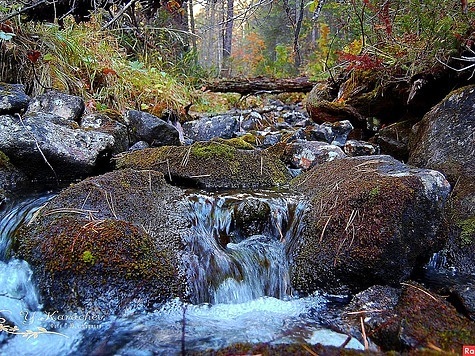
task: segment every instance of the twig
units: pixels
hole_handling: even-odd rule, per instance
[[[0,23],[4,22],[16,16],[35,8],[47,2],[47,0],[42,0],[34,4],[23,8],[12,13],[1,19],[0,18]]]
[[[422,289],[418,287],[408,283],[402,282],[400,283],[403,285],[408,286],[418,290],[423,293],[427,295],[433,299],[433,300],[438,301],[437,298],[432,295],[426,291],[425,291]]]
[[[105,30],[106,29],[121,17],[124,13],[129,8],[137,2],[139,0],[131,0],[107,23],[101,27],[101,30]]]
[[[170,182],[172,182],[172,177],[170,169],[169,159],[166,160],[167,165],[167,169],[169,177]]]
[[[360,325],[361,323],[362,334],[364,345],[365,350],[368,350],[369,348],[369,346],[365,330],[364,324],[363,317],[360,317]]]
[[[332,216],[331,214],[328,218],[326,223],[325,224],[321,234],[319,242],[321,243],[323,241],[323,237],[327,227],[332,217]]]

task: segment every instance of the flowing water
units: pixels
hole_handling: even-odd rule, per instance
[[[329,311],[330,302],[322,296],[316,295],[299,298],[289,284],[289,252],[302,227],[299,219],[305,207],[297,198],[281,193],[270,192],[250,193],[217,193],[189,192],[185,203],[189,208],[189,218],[194,232],[183,238],[186,247],[182,262],[187,271],[192,304],[173,299],[158,310],[147,313],[130,310],[119,317],[113,316],[95,319],[89,315],[63,315],[57,312],[44,312],[27,262],[7,257],[11,238],[17,228],[30,220],[36,210],[53,196],[48,194],[10,201],[1,208],[0,220],[0,355],[43,355],[174,355],[221,348],[237,342],[296,343],[308,342],[339,346],[345,342],[348,336],[325,329],[318,320]],[[364,348],[357,340],[353,339],[345,347]]]

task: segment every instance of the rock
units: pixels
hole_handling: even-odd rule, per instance
[[[357,156],[376,155],[380,154],[379,146],[372,144],[368,142],[357,140],[348,140],[344,146],[344,151],[348,156],[353,157]]]
[[[344,308],[342,319],[344,320],[346,324],[352,326],[347,332],[363,342],[363,336],[361,332],[361,318],[363,319],[366,335],[371,335],[370,340],[384,351],[390,351],[399,349],[400,345],[397,337],[398,329],[398,325],[394,321],[396,313],[395,309],[400,297],[401,291],[393,287],[376,285],[369,288],[355,295],[348,306]]]
[[[290,176],[284,164],[280,161],[279,156],[268,150],[245,150],[236,148],[227,144],[212,141],[207,143],[196,143],[187,147],[169,146],[157,148],[146,149],[125,154],[117,160],[117,169],[129,168],[143,170],[156,170],[164,173],[166,178],[173,184],[190,187],[211,188],[242,188],[273,187],[285,184],[290,180]]]
[[[323,141],[327,141],[328,143],[342,147],[344,146],[349,134],[353,129],[353,125],[347,120],[330,123],[324,123],[319,126],[320,127],[313,130],[312,129],[312,133],[315,138],[320,137],[324,138]]]
[[[237,117],[223,115],[221,116],[207,117],[197,120],[187,122],[183,124],[184,136],[195,141],[207,141],[217,137],[226,139],[233,137],[235,132],[239,130],[239,122]]]
[[[152,309],[162,302],[176,297],[185,298],[186,279],[179,269],[180,253],[182,247],[181,236],[187,229],[186,208],[180,201],[184,195],[180,189],[167,185],[161,173],[150,171],[121,170],[85,180],[64,190],[52,200],[17,234],[15,244],[16,255],[30,262],[46,309],[67,312],[89,311],[96,310],[98,314],[119,314],[130,307],[138,309]]]
[[[346,157],[345,153],[338,146],[332,145],[317,141],[312,141],[298,140],[287,145],[282,160],[292,168],[308,169],[316,165],[329,161]]]
[[[384,351],[406,352],[412,350],[427,348],[433,349],[439,352],[451,352],[462,349],[462,345],[470,344],[475,338],[475,324],[459,314],[455,308],[441,297],[436,294],[432,293],[416,282],[409,281],[402,286],[402,291],[379,286],[371,288],[357,295],[346,309],[347,310],[345,318],[353,325],[353,330],[361,330],[361,317],[363,318],[366,335]],[[357,312],[352,315],[348,312]],[[357,332],[360,338],[362,333]]]
[[[147,142],[143,141],[139,141],[137,142],[129,148],[129,151],[134,151],[141,150],[146,148],[150,148],[150,146]]]
[[[85,109],[85,104],[83,98],[66,94],[52,90],[45,93],[34,98],[30,101],[25,115],[33,116],[37,113],[46,113],[55,115],[71,121],[80,122],[81,117]]]
[[[114,138],[110,135],[95,131],[78,129],[77,124],[65,126],[55,123],[66,120],[53,114],[39,113],[35,115],[24,116],[21,120],[17,117],[5,115],[0,116],[0,148],[10,159],[13,164],[27,174],[30,178],[42,180],[61,179],[68,180],[85,176],[108,169],[109,162],[114,144]]]
[[[108,117],[104,115],[98,114],[93,114],[82,117],[80,127],[84,129],[91,129],[95,131],[102,132],[110,135],[114,137],[114,145],[112,149],[112,153],[115,154],[126,151],[128,148],[128,136],[127,127],[119,122]]]
[[[408,144],[412,128],[414,124],[414,120],[403,120],[387,126],[379,130],[376,136],[376,141],[380,148],[382,154],[388,154],[399,160],[407,162],[409,154]]]
[[[235,228],[240,238],[237,242],[242,239],[247,238],[253,235],[260,235],[266,233],[265,229],[269,226],[271,217],[271,209],[268,203],[259,199],[251,197],[240,203],[234,210],[234,220]]]
[[[433,345],[445,351],[457,350],[461,350],[463,344],[469,344],[475,340],[475,324],[458,314],[455,308],[442,298],[432,294],[422,286],[414,282],[411,282],[404,285],[402,289],[402,293],[395,311],[399,317],[399,326],[398,335],[401,345],[401,349],[429,347]]]
[[[305,121],[309,119],[308,118],[305,114],[298,111],[290,111],[283,114],[282,117],[286,123],[290,124],[292,126],[296,126],[297,124],[301,126],[306,126],[306,125]]]
[[[25,92],[24,86],[21,84],[14,84],[0,83],[0,115],[9,114],[19,113],[25,110],[30,100],[29,96]]]
[[[432,254],[440,249],[445,241],[440,232],[443,221],[443,209],[451,187],[441,173],[430,170],[410,168],[389,156],[371,156],[339,159],[317,165],[292,181],[291,187],[303,194],[309,205],[303,219],[303,230],[298,240],[291,243],[290,255],[293,261],[291,269],[292,286],[303,293],[311,293],[320,288],[335,293],[358,292],[374,284],[395,285],[409,277],[414,268],[429,260]]]
[[[153,115],[145,112],[134,110],[128,110],[124,116],[128,125],[130,138],[130,145],[132,145],[139,141],[145,141],[151,146],[156,147],[170,145],[181,145],[179,132],[176,127]]]
[[[445,174],[454,187],[447,209],[449,240],[447,247],[448,264],[459,272],[475,274],[475,116],[475,86],[470,86],[454,91],[424,116],[424,117],[414,128],[414,133],[411,137],[409,145],[410,150],[409,163],[417,166],[440,170]]]
[[[280,133],[270,133],[272,134],[265,135],[261,146],[266,148],[274,145],[280,142],[282,138],[282,134]]]
[[[0,207],[5,199],[8,192],[16,190],[18,187],[22,187],[26,185],[27,181],[26,175],[13,165],[11,163],[8,157],[0,150]]]

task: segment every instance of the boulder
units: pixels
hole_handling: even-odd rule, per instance
[[[282,160],[292,168],[302,169],[306,170],[316,165],[329,161],[346,157],[345,153],[337,146],[318,141],[312,141],[298,140],[291,143],[286,146]]]
[[[36,97],[31,100],[27,108],[26,115],[34,116],[37,113],[46,113],[55,115],[71,121],[80,122],[82,114],[84,113],[85,107],[84,100],[80,97],[70,95],[52,90]]]
[[[8,157],[4,153],[0,151],[0,207],[6,198],[8,192],[16,190],[19,187],[26,185],[27,181],[26,175],[13,165],[11,163]]]
[[[17,256],[28,261],[32,267],[46,310],[69,312],[97,310],[98,314],[105,313],[118,314],[131,306],[138,309],[152,309],[165,300],[176,297],[185,297],[185,280],[179,268],[179,257],[182,247],[181,236],[188,228],[189,223],[186,219],[186,207],[178,202],[184,197],[182,191],[167,184],[161,173],[150,171],[121,170],[85,180],[64,190],[39,211],[37,215],[16,234],[14,246]]]
[[[241,149],[225,143],[211,141],[206,143],[195,143],[190,146],[169,146],[146,149],[125,154],[117,160],[117,169],[129,168],[143,170],[156,170],[164,173],[166,178],[173,184],[190,187],[211,188],[224,188],[228,189],[239,188],[274,187],[286,184],[290,179],[290,175],[285,166],[280,160],[278,155],[268,150],[257,150]]]
[[[108,134],[114,137],[114,145],[112,148],[112,153],[115,154],[126,151],[129,147],[128,146],[128,134],[127,127],[123,124],[107,116],[99,114],[89,114],[91,115],[84,116],[81,120],[80,127],[87,130],[91,130]]]
[[[131,146],[137,142],[144,141],[150,145],[156,147],[168,145],[181,145],[179,132],[175,126],[151,114],[145,112],[134,110],[129,110],[124,115],[125,120],[127,123],[129,131],[130,145]]]
[[[26,95],[24,87],[22,84],[14,84],[0,83],[0,115],[9,114],[19,113],[26,109],[30,99],[28,95]]]
[[[396,122],[396,123],[381,128],[376,135],[376,142],[379,146],[382,154],[388,154],[399,160],[406,162],[408,161],[409,153],[408,145],[412,127],[415,123],[414,120],[409,119]]]
[[[189,121],[183,124],[184,136],[194,141],[207,141],[216,138],[222,138],[227,139],[233,137],[236,131],[239,131],[239,122],[238,117],[223,115],[218,116],[201,118],[200,120]]]
[[[447,209],[449,236],[450,237],[446,255],[448,265],[460,272],[475,274],[475,116],[475,86],[470,86],[454,91],[430,111],[424,117],[414,128],[414,132],[410,139],[409,163],[421,167],[436,169],[445,174],[454,187]]]
[[[445,352],[461,351],[463,345],[471,344],[475,338],[475,324],[457,312],[455,308],[440,296],[431,292],[416,282],[410,281],[403,284],[401,291],[391,290],[386,287],[374,287],[357,295],[346,309],[346,319],[353,324],[354,330],[361,329],[361,318],[363,319],[365,331],[371,341],[375,342],[383,351],[392,351],[407,352],[407,350],[430,349],[436,350],[440,353]]]
[[[27,115],[22,118],[8,115],[0,116],[0,148],[10,159],[13,164],[27,174],[30,178],[40,180],[63,179],[67,180],[82,177],[108,169],[112,150],[114,146],[114,138],[110,135],[95,131],[79,129],[77,124],[53,114],[39,113]]]
[[[442,174],[436,171],[412,168],[388,156],[363,156],[336,160],[318,165],[291,181],[291,187],[300,192],[308,203],[307,211],[302,220],[302,234],[294,241],[290,242],[291,270],[292,286],[303,293],[312,293],[318,288],[337,293],[358,292],[374,284],[395,285],[409,277],[414,268],[427,261],[433,252],[438,251],[445,241],[441,233],[444,206],[451,187]]]

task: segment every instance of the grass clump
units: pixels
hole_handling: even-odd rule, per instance
[[[191,149],[191,154],[196,157],[199,158],[207,159],[215,157],[219,157],[227,159],[232,159],[235,155],[236,148],[229,145],[218,143],[212,143],[207,145],[197,144],[193,145]]]
[[[17,76],[29,78],[28,90],[33,96],[41,93],[50,88],[85,98],[88,111],[119,111],[132,108],[146,111],[159,116],[164,110],[170,109],[179,111],[192,101],[193,89],[185,80],[181,80],[165,71],[164,65],[153,57],[136,54],[130,55],[121,44],[120,37],[112,32],[101,31],[100,16],[93,16],[90,22],[77,24],[69,17],[65,19],[63,27],[52,24],[43,24],[27,23],[15,28],[16,35],[9,42],[9,48],[13,48],[21,60],[17,65],[19,71],[29,72]],[[7,69],[2,67],[1,74]],[[3,45],[0,50],[5,53]],[[1,55],[7,56],[11,51]]]
[[[461,221],[457,224],[460,229],[461,227],[460,237],[460,241],[463,247],[464,246],[470,245],[474,242],[473,239],[475,236],[475,217],[472,217]]]

